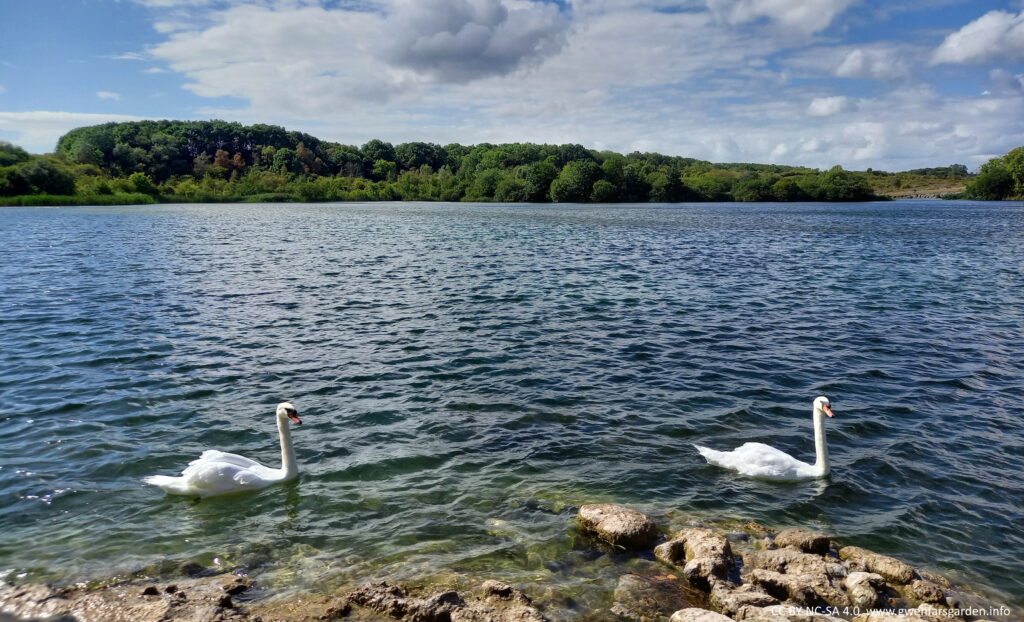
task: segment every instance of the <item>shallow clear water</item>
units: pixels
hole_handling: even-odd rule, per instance
[[[595,554],[572,530],[572,504],[612,500],[655,512],[667,527],[701,517],[810,525],[983,587],[1020,606],[1024,601],[1024,205],[919,202],[850,205],[514,206],[459,204],[214,205],[0,210],[0,449],[0,569],[21,580],[97,576],[170,558],[249,564],[276,588],[329,587],[367,576],[481,575],[543,585],[583,585],[628,563]],[[146,474],[172,474],[206,448],[218,448],[277,463],[274,404],[293,399],[306,423],[294,433],[303,474],[299,483],[193,505],[139,483]],[[729,448],[749,440],[765,441],[805,459],[813,458],[810,403],[817,394],[829,395],[837,415],[828,428],[834,473],[828,482],[781,484],[748,480],[706,465],[690,443]]]

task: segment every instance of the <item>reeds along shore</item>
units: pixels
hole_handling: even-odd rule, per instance
[[[915,568],[899,560],[855,546],[842,546],[826,535],[797,527],[773,531],[751,522],[732,532],[705,526],[689,527],[666,536],[648,515],[619,505],[597,504],[580,507],[576,527],[589,545],[610,554],[654,557],[657,572],[623,574],[614,586],[614,604],[607,610],[585,612],[582,619],[646,622],[841,622],[979,622],[983,620],[1020,620],[1013,612],[941,577]],[[0,584],[0,622],[6,618],[70,622],[294,622],[320,620],[402,620],[406,622],[542,622],[558,616],[557,604],[530,600],[530,584],[514,587],[492,578],[461,592],[429,586],[413,590],[379,581],[329,594],[310,594],[284,599],[267,597],[247,576],[191,563],[180,565],[180,580],[155,582],[144,573],[65,588],[35,584],[15,586]]]

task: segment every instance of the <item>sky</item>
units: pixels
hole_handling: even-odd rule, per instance
[[[855,169],[897,170],[962,163],[971,168],[1024,144],[1024,0],[687,0],[0,0],[0,137],[36,153],[52,152],[59,135],[75,127],[111,121],[146,119],[209,119],[276,124],[342,143],[360,145],[371,139],[469,144],[511,142],[570,143],[622,152],[650,151],[722,162],[755,162]]]

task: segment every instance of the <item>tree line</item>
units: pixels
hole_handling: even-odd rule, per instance
[[[14,145],[0,144],[0,196],[52,195],[114,202],[120,197],[127,201],[283,201],[406,200],[531,202],[827,201],[860,201],[877,199],[869,180],[889,173],[847,171],[838,166],[825,171],[801,167],[745,163],[719,163],[654,153],[594,151],[577,144],[552,145],[524,143],[463,145],[410,142],[395,145],[378,139],[356,146],[321,140],[311,135],[261,123],[249,126],[221,121],[177,121],[164,120],[104,124],[74,129],[59,139],[55,154],[33,157]],[[945,168],[961,175],[962,164]]]

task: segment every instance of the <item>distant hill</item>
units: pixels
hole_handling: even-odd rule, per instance
[[[837,166],[826,171],[775,164],[719,163],[655,153],[595,151],[576,144],[553,145],[525,143],[464,145],[411,142],[396,145],[376,139],[359,146],[331,142],[273,125],[245,125],[220,121],[183,121],[164,120],[104,124],[72,130],[59,139],[55,155],[31,156],[13,145],[0,145],[0,197],[36,196],[35,202],[45,202],[44,196],[116,202],[118,196],[134,201],[283,201],[416,200],[531,202],[823,201],[865,201],[903,193],[961,191],[969,177],[963,165],[896,173],[876,171],[852,172]]]

